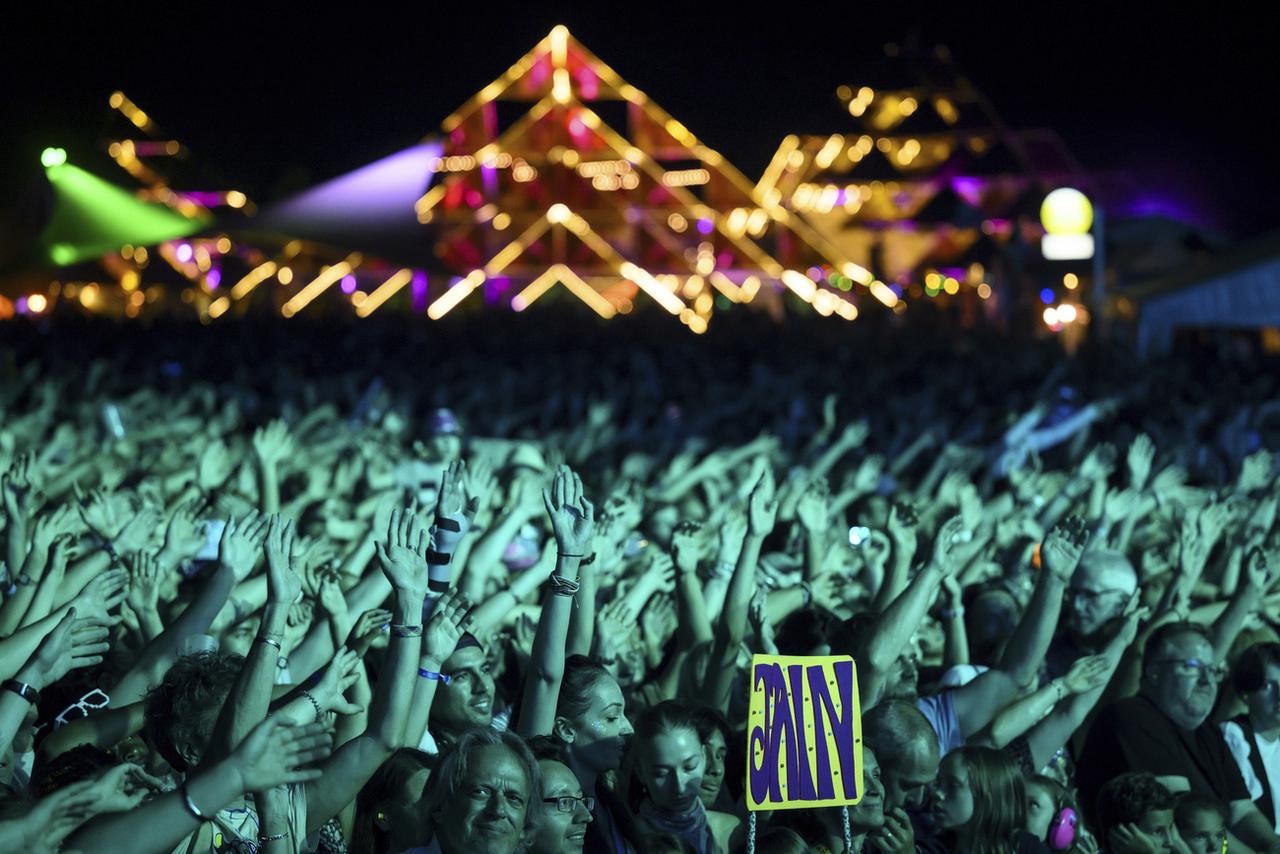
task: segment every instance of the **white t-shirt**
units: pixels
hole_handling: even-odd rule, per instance
[[[1251,761],[1252,745],[1238,724],[1228,721],[1220,725],[1225,740],[1234,758],[1248,790],[1251,799],[1256,801],[1263,796],[1263,785],[1256,775]],[[1280,739],[1271,740],[1255,733],[1255,738],[1274,803],[1280,796]],[[1280,834],[1280,820],[1277,820],[1275,830]]]
[[[247,797],[219,811],[210,822],[203,823],[195,832],[185,838],[173,849],[172,854],[223,854],[227,852],[256,851],[260,831],[259,818],[251,799]],[[288,826],[292,839],[303,839],[306,835],[306,807],[305,786],[292,784],[288,787],[289,801],[289,813]]]

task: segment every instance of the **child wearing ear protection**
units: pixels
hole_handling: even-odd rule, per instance
[[[1027,817],[1026,830],[1055,852],[1068,852],[1082,850],[1081,845],[1087,835],[1070,794],[1060,783],[1047,776],[1038,775],[1028,778],[1026,784]]]

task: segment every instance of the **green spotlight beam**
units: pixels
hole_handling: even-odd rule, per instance
[[[200,230],[210,221],[208,217],[192,218],[184,216],[161,204],[141,201],[125,190],[109,183],[65,161],[65,153],[60,149],[47,149],[41,157],[56,197],[53,217],[41,236],[41,249],[45,257],[55,265],[64,266],[99,257],[127,245],[146,246],[190,235]]]

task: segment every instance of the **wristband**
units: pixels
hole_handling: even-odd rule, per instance
[[[808,584],[802,581],[799,586],[803,597],[803,607],[807,607],[812,601],[812,592]]]
[[[559,552],[557,555],[558,558],[574,558],[581,559],[586,555],[580,554],[574,554]]]
[[[588,566],[592,564],[596,559],[597,555],[594,551],[592,553],[582,558],[580,562],[580,566]]]
[[[324,713],[319,703],[309,691],[304,690],[299,693],[309,700],[315,709],[317,721],[321,720]]]
[[[34,687],[26,683],[13,679],[9,679],[0,684],[0,689],[11,691],[30,703],[34,706],[38,706],[40,701],[40,694]]]
[[[575,580],[569,580],[558,574],[554,573],[550,577],[551,590],[554,595],[572,598],[580,590],[580,583]]]
[[[452,681],[450,676],[446,674],[436,672],[420,668],[418,672],[420,677],[430,680],[437,681],[447,685]]]
[[[953,608],[948,608],[941,610],[941,617],[944,619],[955,619],[964,616],[965,610],[963,606],[952,609]]]
[[[462,529],[461,525],[455,520],[445,517],[437,516],[434,521],[434,525],[441,530],[453,533],[460,533]]]
[[[423,625],[418,625],[414,626],[408,625],[396,625],[394,624],[389,627],[393,635],[398,638],[410,638],[421,637],[423,633]]]
[[[447,566],[450,564],[452,558],[451,554],[438,551],[434,549],[429,549],[426,553],[425,558],[428,565]]]
[[[102,541],[102,548],[109,556],[113,564],[120,564],[120,556],[118,552],[110,541],[104,538]]]
[[[286,830],[286,832],[269,836],[259,836],[258,841],[261,845],[269,842],[281,840],[288,838],[291,835]]]
[[[256,637],[256,642],[260,642],[276,648],[278,652],[282,654],[282,646],[280,642],[267,636],[260,635]]]
[[[185,807],[189,813],[199,821],[204,822],[213,821],[212,817],[201,813],[189,794],[186,781],[184,781],[179,790],[183,800]]]

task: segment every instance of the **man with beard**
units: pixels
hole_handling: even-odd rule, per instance
[[[1162,626],[1153,633],[1144,648],[1142,684],[1139,696],[1122,700],[1102,710],[1090,729],[1078,764],[1077,779],[1083,807],[1090,813],[1105,782],[1125,772],[1145,772],[1156,776],[1172,790],[1188,790],[1214,797],[1229,806],[1231,832],[1256,851],[1280,850],[1280,839],[1252,800],[1221,732],[1206,720],[1214,705],[1223,668],[1213,660],[1213,648],[1205,628],[1195,623],[1179,622]]]

